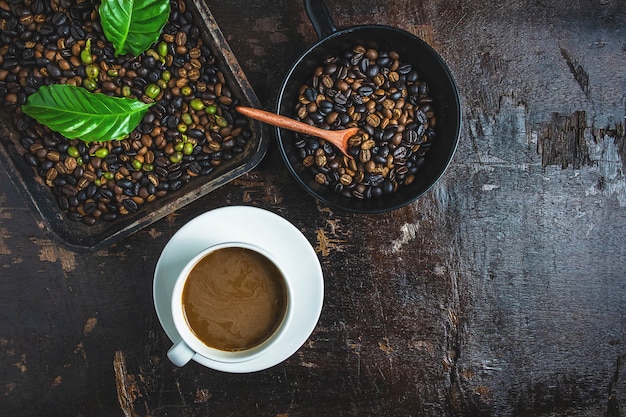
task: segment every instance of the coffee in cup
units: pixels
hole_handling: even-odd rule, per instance
[[[175,325],[181,338],[168,352],[168,357],[178,366],[184,365],[196,354],[221,362],[241,362],[253,359],[262,354],[280,337],[289,317],[289,288],[288,281],[279,265],[269,253],[256,246],[241,242],[219,244],[203,251],[192,259],[181,272],[175,284],[172,300],[172,309]]]

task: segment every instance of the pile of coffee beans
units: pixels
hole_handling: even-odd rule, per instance
[[[427,82],[421,80],[418,71],[409,64],[402,62],[398,53],[391,51],[380,51],[358,45],[343,54],[327,58],[321,66],[317,67],[307,83],[301,86],[295,111],[299,120],[326,129],[343,129],[357,126],[361,129],[359,134],[349,140],[349,157],[344,155],[332,145],[320,139],[299,135],[296,144],[304,166],[308,168],[317,183],[330,187],[336,192],[347,197],[360,199],[377,198],[395,191],[400,187],[410,185],[415,179],[419,169],[424,163],[426,154],[436,137],[435,129],[436,119]]]
[[[242,152],[251,136],[249,122],[233,110],[237,101],[216,62],[214,54],[201,38],[200,27],[183,0],[171,0],[170,17],[155,45],[138,57],[127,55],[116,57],[113,46],[106,40],[97,11],[98,0],[0,0],[0,103],[8,114],[12,113],[26,160],[51,189],[61,208],[70,219],[92,225],[100,220],[111,221],[138,210],[142,206],[184,186],[194,177],[211,174],[214,169]],[[70,140],[37,123],[21,111],[21,107],[41,85],[69,84],[113,96],[133,98],[154,103],[138,127],[122,140],[87,143],[78,139]]]

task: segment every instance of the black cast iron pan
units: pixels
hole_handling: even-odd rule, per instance
[[[320,0],[304,0],[305,9],[320,40],[307,49],[296,61],[288,72],[281,87],[277,101],[276,113],[295,119],[295,107],[298,101],[299,89],[311,76],[315,68],[321,65],[326,57],[339,55],[357,45],[384,51],[394,50],[399,53],[401,62],[410,64],[419,71],[420,79],[428,82],[437,118],[436,132],[438,137],[426,156],[425,164],[421,167],[413,183],[383,197],[375,199],[359,199],[342,196],[331,189],[315,182],[310,172],[303,166],[295,146],[296,133],[276,127],[276,132],[280,151],[289,169],[298,182],[312,195],[325,204],[351,212],[366,213],[378,213],[393,210],[411,203],[425,193],[440,179],[450,162],[457,146],[461,124],[461,109],[458,89],[448,66],[435,50],[415,35],[395,27],[380,25],[360,25],[338,30],[335,25],[324,2]]]

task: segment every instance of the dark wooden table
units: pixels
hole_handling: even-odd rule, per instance
[[[254,171],[108,248],[92,253],[75,253],[56,245],[7,179],[0,183],[0,416],[282,416],[626,416],[626,139],[624,131],[626,108],[626,4],[623,0],[527,2],[520,0],[456,2],[424,1],[328,0],[338,27],[375,22],[397,26],[422,37],[446,59],[461,89],[464,121],[459,148],[448,172],[435,188],[409,207],[376,216],[348,214],[325,207],[308,196],[289,175],[273,143],[264,161]],[[323,267],[326,286],[324,308],[311,338],[289,359],[268,370],[250,374],[225,374],[192,363],[177,369],[165,357],[170,344],[153,309],[151,286],[156,260],[170,237],[193,217],[213,208],[240,204],[261,207],[279,214],[298,227],[317,251]],[[210,7],[265,108],[271,108],[286,69],[316,37],[299,0],[208,1]]]

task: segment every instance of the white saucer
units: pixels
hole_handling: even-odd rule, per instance
[[[271,212],[258,208],[243,206],[230,206],[209,211],[197,217],[186,224],[172,237],[163,250],[156,266],[153,285],[154,303],[158,317],[168,337],[173,341],[179,340],[179,336],[173,321],[171,307],[171,293],[177,276],[187,262],[203,249],[214,244],[231,241],[239,241],[257,245],[265,248],[280,260],[287,275],[300,277],[293,286],[294,315],[291,326],[287,329],[283,342],[275,349],[255,359],[240,363],[223,363],[214,361],[198,354],[193,357],[196,362],[216,370],[234,373],[244,373],[258,371],[271,367],[285,360],[295,353],[309,337],[316,325],[321,312],[324,294],[323,274],[319,260],[312,246],[300,231],[285,219]]]

